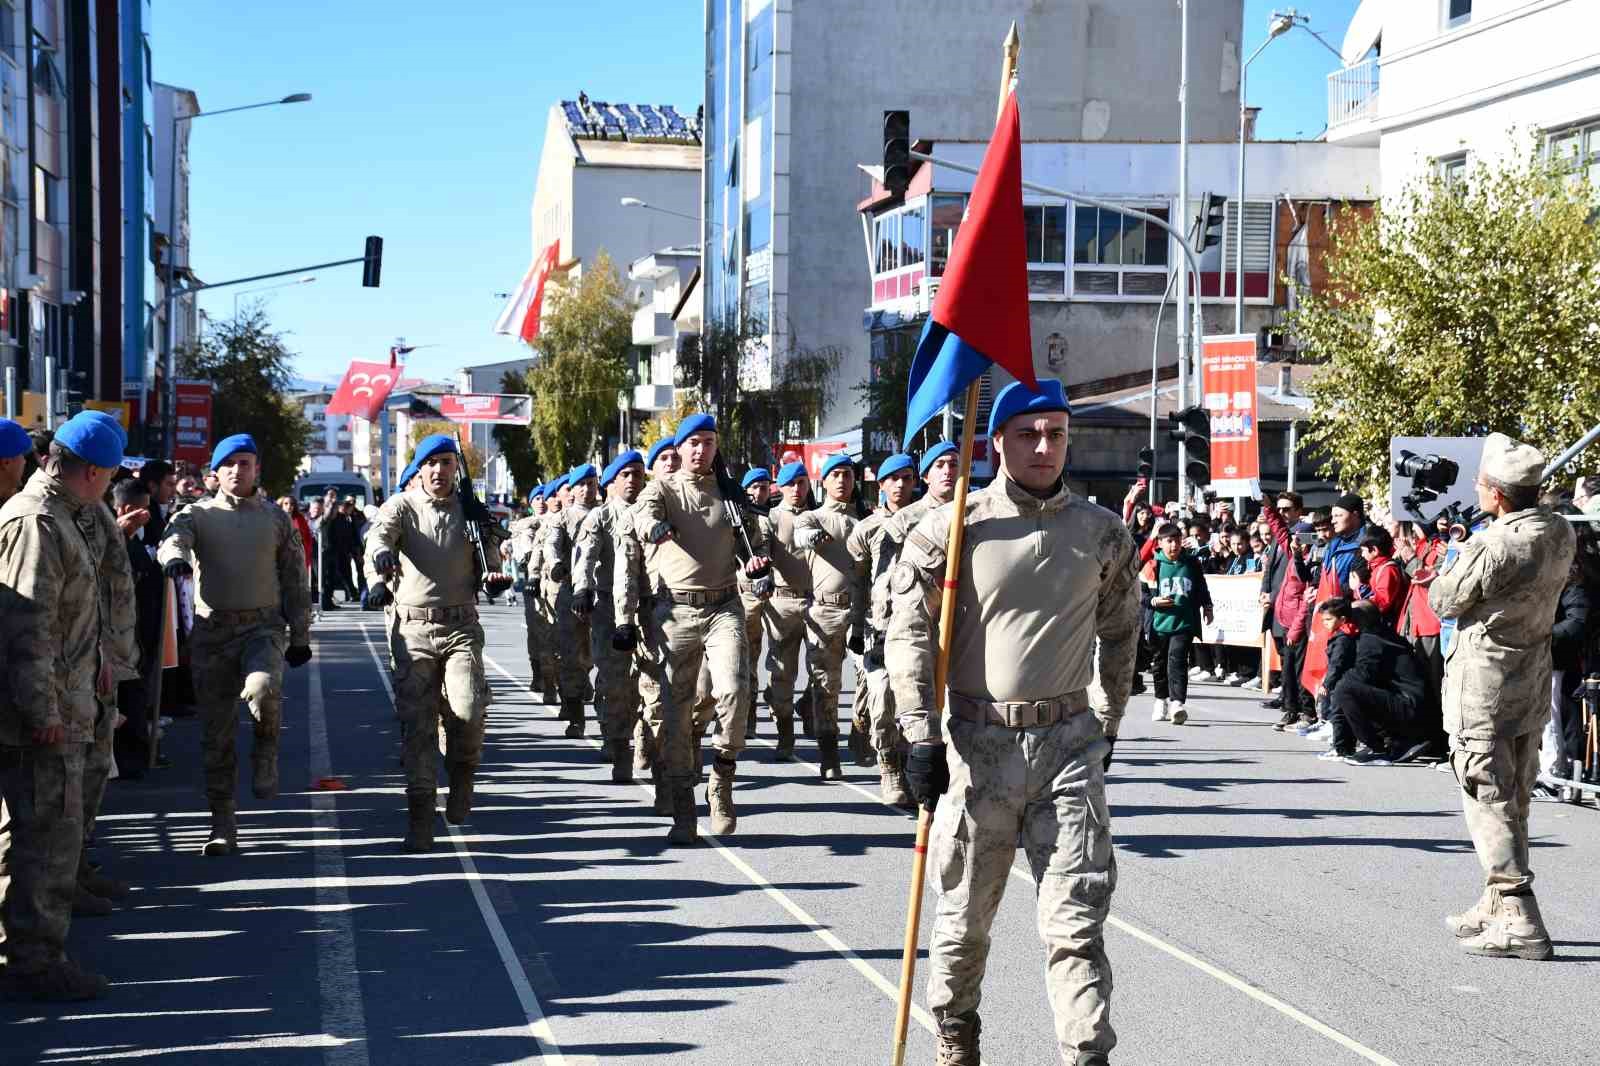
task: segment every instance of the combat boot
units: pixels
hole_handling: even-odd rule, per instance
[[[92,892],[80,882],[75,885],[71,909],[71,913],[74,918],[89,917],[103,917],[112,915],[116,908],[111,901]]]
[[[127,884],[107,875],[97,867],[85,864],[79,871],[78,883],[99,897],[112,900],[121,900],[127,898],[131,890]]]
[[[683,846],[696,844],[698,840],[694,793],[692,785],[672,785],[671,797],[673,824],[668,836],[668,844]]]
[[[1530,891],[1520,894],[1502,894],[1499,898],[1499,908],[1495,917],[1479,935],[1461,941],[1461,948],[1469,954],[1499,958],[1517,958],[1535,961],[1547,960],[1553,956],[1553,948],[1535,897]]]
[[[773,762],[786,762],[793,761],[795,740],[794,721],[792,713],[775,712],[774,717],[778,739],[774,749]]]
[[[848,746],[852,759],[857,766],[868,767],[875,765],[879,760],[874,748],[868,727],[858,718],[853,717],[848,740]]]
[[[796,700],[796,712],[801,721],[802,729],[802,735],[807,738],[815,738],[815,709],[812,699],[812,692],[809,688]]]
[[[558,687],[552,679],[547,678],[543,680],[543,689],[541,698],[541,702],[545,705],[552,705],[559,706],[561,702],[558,692]]]
[[[252,766],[252,790],[254,797],[263,801],[277,796],[279,779],[278,768],[278,746],[276,740],[267,741],[257,738],[251,754]]]
[[[757,709],[753,692],[747,702],[746,739],[756,738],[757,734]]]
[[[562,710],[562,717],[566,719],[568,723],[564,735],[569,738],[578,738],[584,735],[585,728],[583,708],[583,703],[578,699],[574,698],[563,701]]]
[[[634,779],[632,751],[628,745],[621,741],[613,741],[611,750],[612,766],[612,782],[620,784],[632,783]]]
[[[1496,889],[1486,886],[1477,902],[1465,912],[1445,917],[1445,924],[1456,938],[1463,939],[1476,936],[1494,921],[1499,909],[1499,895]]]
[[[207,857],[220,857],[232,854],[237,850],[237,834],[234,809],[230,806],[225,807],[213,807],[210,831],[202,849],[202,854]]]
[[[838,733],[820,734],[816,739],[819,755],[821,780],[842,780],[842,772],[838,749]]]
[[[880,773],[880,795],[884,802],[898,808],[909,809],[913,806],[913,800],[909,792],[899,753],[891,751],[879,756],[878,764]]]
[[[654,813],[660,816],[672,816],[674,813],[672,788],[663,774],[659,764],[652,767],[650,771],[654,787]]]
[[[434,841],[434,821],[436,809],[436,793],[430,792],[408,792],[408,828],[403,844],[404,850],[409,853],[417,854],[431,852]]]
[[[736,762],[732,758],[725,759],[719,756],[712,761],[711,779],[707,786],[707,799],[713,835],[722,836],[734,834],[737,827],[737,815],[734,807],[732,791],[736,767]]]
[[[1074,1066],[1109,1066],[1109,1057],[1105,1052],[1095,1051],[1086,1051],[1080,1053]]]
[[[446,820],[455,826],[465,822],[470,812],[474,788],[474,767],[463,764],[455,764],[450,767],[449,776],[449,791],[445,813]]]
[[[84,970],[68,959],[63,958],[38,971],[22,974],[6,971],[0,982],[0,998],[46,1002],[76,1002],[100,998],[109,992],[109,982],[105,977]]]
[[[981,1029],[981,1022],[975,1012],[968,1015],[949,1017],[939,1022],[937,1058],[935,1066],[980,1066],[979,1040]]]
[[[636,726],[634,732],[634,769],[636,773],[646,773],[651,772],[655,759],[655,745],[654,736],[642,720]]]

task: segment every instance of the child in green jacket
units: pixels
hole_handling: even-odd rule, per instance
[[[1183,547],[1181,529],[1169,523],[1157,530],[1159,548],[1141,574],[1152,619],[1154,702],[1152,721],[1182,725],[1188,718],[1186,703],[1191,643],[1202,635],[1202,618],[1208,625],[1213,618],[1212,603],[1203,571],[1198,561]]]

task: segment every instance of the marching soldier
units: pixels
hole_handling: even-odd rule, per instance
[[[614,599],[622,640],[634,642],[640,704],[639,720],[635,728],[635,772],[651,772],[655,790],[654,805],[657,815],[672,816],[671,786],[664,774],[665,767],[660,756],[665,684],[665,653],[653,619],[658,593],[658,580],[654,563],[655,546],[646,544],[638,534],[637,516],[631,508],[619,516],[617,568],[614,577]],[[657,441],[646,454],[645,465],[650,481],[660,481],[680,469],[681,460],[670,436]]]
[[[756,703],[759,685],[758,668],[764,625],[764,601],[751,590],[751,579],[741,572],[738,582],[741,602],[745,612],[745,627],[747,647],[747,693],[746,738],[754,738],[757,733]],[[768,514],[772,488],[771,472],[764,468],[758,467],[747,471],[740,482],[748,503],[757,515],[757,520],[763,527],[763,539],[770,540],[771,530]]]
[[[886,527],[886,531],[899,544],[903,544],[908,534],[928,512],[950,501],[953,497],[959,457],[957,447],[949,441],[940,441],[928,450],[919,464],[919,473],[925,484],[925,491],[923,495],[896,513]]]
[[[1531,791],[1538,772],[1541,735],[1549,715],[1552,671],[1551,640],[1557,602],[1568,579],[1577,541],[1571,524],[1537,503],[1546,457],[1532,447],[1495,432],[1485,439],[1476,487],[1479,508],[1495,521],[1466,541],[1450,567],[1430,582],[1429,604],[1442,619],[1456,619],[1457,630],[1447,656],[1443,701],[1444,726],[1451,738],[1451,764],[1461,788],[1465,820],[1486,878],[1483,894],[1470,910],[1445,920],[1468,954],[1544,961],[1554,952],[1532,887],[1528,819]]]
[[[559,518],[563,505],[563,497],[558,489],[564,477],[547,482],[543,487],[544,512],[530,535],[532,546],[524,558],[524,565],[536,587],[534,615],[538,623],[540,661],[537,676],[542,686],[542,704],[559,706],[559,673],[560,669],[554,619],[545,598],[545,588],[541,576],[544,570],[545,534]]]
[[[1046,980],[1063,1064],[1103,1066],[1116,1040],[1109,1018],[1112,977],[1102,938],[1116,876],[1103,775],[1131,688],[1138,629],[1136,556],[1130,535],[1117,516],[1072,494],[1063,484],[1069,408],[1060,382],[1044,378],[1035,394],[1019,381],[1002,390],[994,405],[988,429],[1000,453],[1000,474],[993,484],[968,496],[964,517],[944,505],[927,514],[910,534],[892,573],[886,659],[897,715],[910,749],[905,776],[917,801],[934,812],[930,853],[938,894],[929,958],[928,1006],[939,1026],[938,1066],[974,1066],[980,1061],[978,1004],[994,920],[1020,837],[1037,887],[1037,924],[1046,945]],[[966,522],[943,724],[932,717],[938,617],[949,524]]]
[[[717,715],[715,755],[706,793],[713,831],[720,836],[733,833],[737,824],[732,792],[737,756],[744,746],[744,684],[746,679],[744,621],[736,587],[740,544],[749,544],[743,568],[756,580],[752,589],[759,597],[769,593],[768,562],[757,525],[734,484],[723,485],[717,474],[717,430],[712,417],[695,413],[681,422],[673,439],[684,468],[648,485],[635,505],[634,518],[645,543],[655,545],[654,561],[662,595],[653,615],[665,650],[664,744],[665,774],[671,784],[674,824],[668,842],[690,844],[697,839],[693,790],[695,741],[692,718],[695,685],[703,662],[709,662]]]
[[[530,692],[539,692],[545,683],[540,642],[541,630],[539,584],[537,574],[529,570],[528,563],[536,544],[544,512],[545,485],[538,485],[530,493],[528,499],[531,514],[510,524],[511,541],[509,548],[524,612],[525,638],[531,673]]]
[[[584,706],[595,697],[589,674],[592,667],[588,619],[573,610],[573,558],[576,535],[582,522],[598,499],[598,472],[592,464],[583,464],[570,470],[564,481],[566,499],[559,519],[550,523],[541,533],[544,547],[541,587],[556,633],[562,716],[568,723],[564,736],[574,738],[583,736],[585,726]]]
[[[489,691],[482,660],[484,637],[475,601],[480,584],[487,592],[503,587],[498,544],[484,543],[490,573],[479,573],[466,523],[487,521],[489,512],[474,500],[464,500],[458,490],[461,457],[454,437],[435,433],[419,442],[412,461],[418,470],[409,487],[386,500],[367,538],[367,563],[377,578],[370,597],[379,606],[393,605],[390,635],[397,713],[406,725],[404,761],[407,776],[408,828],[403,847],[414,854],[432,850],[437,796],[436,760],[442,710],[449,792],[445,815],[450,824],[462,824],[470,813],[475,771],[481,758]]]
[[[821,778],[843,779],[838,754],[838,711],[843,663],[847,649],[858,652],[863,646],[864,603],[852,596],[864,567],[852,557],[847,542],[857,523],[850,506],[855,484],[855,473],[850,456],[842,452],[831,456],[823,465],[821,476],[825,497],[817,507],[798,516],[795,521],[795,543],[806,555],[812,578],[812,600],[806,614],[805,635],[813,701],[814,728],[820,755]]]
[[[0,990],[8,998],[74,1002],[104,996],[110,986],[104,977],[82,970],[66,956],[65,945],[79,883],[87,810],[85,764],[104,718],[114,718],[117,681],[137,675],[130,655],[133,631],[131,579],[125,593],[118,591],[110,568],[112,553],[120,553],[126,573],[126,548],[101,500],[122,460],[126,438],[117,422],[95,411],[70,418],[55,434],[44,466],[0,508],[0,642],[7,659],[0,696],[0,791],[10,826],[0,838],[0,927],[7,959]]]
[[[203,718],[205,778],[212,825],[202,853],[215,858],[238,850],[235,819],[237,702],[244,699],[253,722],[252,789],[257,800],[277,795],[283,665],[297,668],[310,661],[310,595],[300,538],[291,520],[268,498],[256,492],[259,471],[257,445],[248,433],[225,438],[214,450],[210,464],[219,484],[214,494],[179,511],[168,524],[156,559],[170,578],[193,574],[196,587],[196,619],[191,641],[194,682]]]
[[[766,696],[779,735],[773,761],[791,761],[794,749],[795,686],[799,670],[799,650],[804,639],[806,609],[811,593],[811,570],[796,542],[796,519],[809,508],[810,492],[804,462],[792,462],[781,467],[775,482],[782,499],[769,514],[772,525],[773,593],[762,611],[767,640],[769,681]],[[806,716],[808,736],[810,718]]]
[[[903,453],[886,457],[876,473],[883,501],[880,507],[856,526],[846,545],[862,570],[853,597],[868,604],[866,648],[862,654],[865,684],[858,686],[851,738],[853,746],[859,745],[858,762],[875,751],[880,774],[880,792],[884,802],[907,808],[913,804],[904,780],[898,730],[888,687],[882,644],[888,618],[888,572],[899,555],[900,543],[892,534],[889,520],[909,504],[915,483],[914,459]]]
[[[644,487],[644,456],[631,449],[616,457],[601,474],[598,485],[608,494],[604,503],[588,512],[578,529],[574,554],[573,609],[587,621],[596,671],[596,712],[615,784],[633,781],[631,742],[639,705],[638,672],[633,660],[638,641],[637,630],[621,631],[618,620],[628,621],[626,600],[619,612],[615,594],[619,531],[624,518]]]

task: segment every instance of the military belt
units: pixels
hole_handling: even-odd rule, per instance
[[[699,607],[717,606],[727,602],[734,596],[737,590],[736,584],[717,589],[706,590],[668,589],[667,594],[675,604]]]
[[[776,586],[773,591],[773,595],[780,597],[800,600],[804,600],[808,598],[808,594],[803,590],[787,586]]]
[[[478,613],[475,605],[465,605],[435,608],[408,606],[401,605],[394,608],[396,616],[400,621],[418,621],[436,624],[451,624],[477,621]]]
[[[838,608],[848,608],[851,604],[851,595],[847,593],[837,593],[833,594],[819,593],[813,596],[814,602],[819,605]]]
[[[971,699],[955,692],[950,693],[950,711],[957,717],[977,723],[1021,729],[1051,726],[1073,717],[1089,708],[1087,690],[1078,690],[1060,696],[1041,700],[991,702]]]
[[[282,621],[282,610],[277,607],[262,607],[248,610],[210,610],[207,614],[197,616],[212,625],[224,626],[247,625],[275,621]]]

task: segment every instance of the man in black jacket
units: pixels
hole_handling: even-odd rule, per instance
[[[138,779],[148,762],[150,737],[149,696],[146,683],[154,657],[160,655],[163,586],[161,571],[139,534],[142,522],[146,531],[155,519],[156,508],[147,482],[129,478],[113,486],[112,501],[118,524],[124,536],[134,583],[136,618],[136,640],[139,653],[140,678],[119,682],[117,708],[125,720],[114,736],[114,753],[120,778]]]
[[[1348,733],[1368,749],[1345,754],[1344,761],[1353,765],[1388,765],[1410,761],[1424,751],[1439,729],[1438,720],[1430,721],[1425,669],[1409,645],[1375,611],[1354,609],[1347,598],[1339,597],[1322,604],[1318,614],[1337,617],[1343,628],[1354,627],[1355,647],[1354,662],[1334,679],[1330,663],[1331,686],[1327,689],[1336,723],[1341,720]]]

